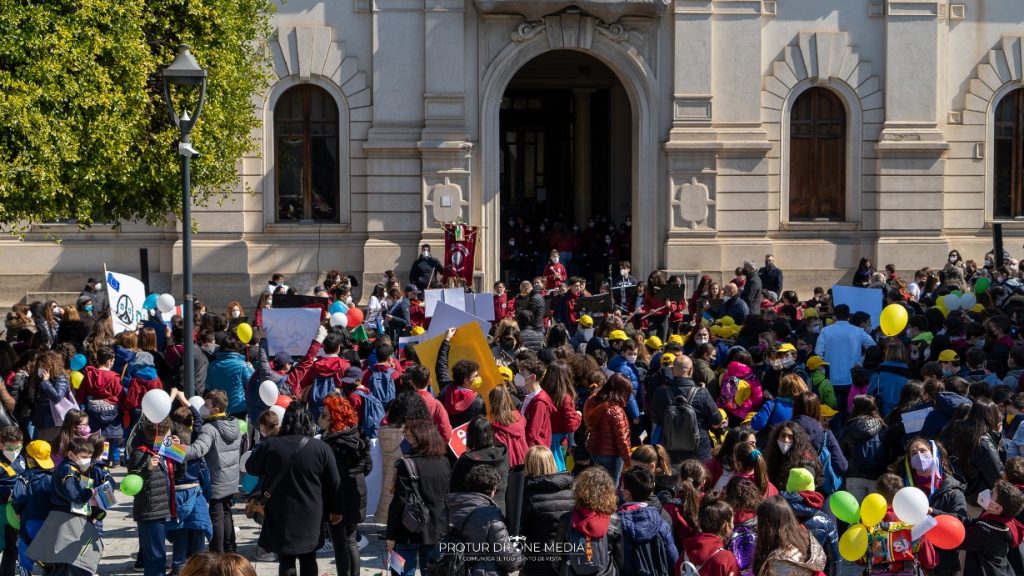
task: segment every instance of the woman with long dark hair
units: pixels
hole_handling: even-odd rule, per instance
[[[1003,464],[998,451],[1003,422],[999,407],[987,398],[981,397],[976,399],[970,409],[968,416],[961,424],[960,433],[951,436],[951,453],[954,467],[958,469],[967,482],[965,494],[968,505],[979,511],[977,497],[980,492],[991,489],[1003,474]]]
[[[329,519],[333,525],[342,520],[343,496],[339,489],[340,479],[333,451],[326,443],[313,437],[318,428],[302,402],[292,402],[287,409],[278,436],[266,438],[253,450],[246,464],[246,472],[263,478],[263,490],[270,495],[265,497],[265,518],[259,540],[260,548],[279,555],[279,576],[294,576],[297,562],[301,576],[317,576],[316,552],[323,544],[322,525]]]
[[[759,576],[814,576],[825,569],[826,555],[820,544],[796,519],[790,507],[783,498],[775,496],[767,499],[759,505],[757,511],[758,531],[754,565],[755,573]]]
[[[860,501],[874,490],[877,478],[884,473],[889,462],[887,447],[885,441],[887,429],[879,413],[873,397],[858,394],[853,400],[853,410],[839,440],[842,449],[848,460],[848,466],[845,481],[845,490],[852,494]]]
[[[631,451],[629,422],[625,411],[625,407],[633,391],[632,385],[626,377],[620,374],[613,374],[602,387],[585,402],[583,413],[590,434],[587,440],[587,448],[593,461],[606,469],[616,484],[624,466],[629,467]]]
[[[387,424],[380,427],[378,433],[379,444],[381,448],[382,481],[381,496],[374,516],[377,523],[386,523],[389,506],[394,494],[394,480],[397,462],[403,455],[402,445],[405,439],[404,428],[406,422],[416,420],[430,420],[431,416],[424,399],[411,389],[398,392],[394,400],[389,404],[387,414]]]
[[[566,362],[559,360],[549,365],[541,381],[541,386],[551,399],[556,409],[551,416],[551,430],[552,434],[550,447],[560,472],[566,470],[565,458],[571,448],[573,435],[581,423],[581,415],[576,409],[576,395],[573,377],[569,366]]]
[[[786,486],[789,472],[792,468],[805,467],[814,469],[816,478],[820,476],[821,466],[806,433],[802,427],[793,421],[787,421],[775,427],[769,437],[764,449],[765,457],[769,479],[777,486]]]

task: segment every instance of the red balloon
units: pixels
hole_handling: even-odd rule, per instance
[[[364,313],[357,307],[353,306],[348,309],[347,315],[348,321],[348,326],[351,330],[357,327],[364,321]]]
[[[286,408],[292,403],[293,399],[292,397],[283,394],[279,395],[275,405],[280,406]]]
[[[925,539],[932,543],[936,548],[947,550],[953,550],[963,543],[965,536],[965,528],[962,522],[954,516],[948,515],[942,515],[934,517],[938,524],[925,534]]]

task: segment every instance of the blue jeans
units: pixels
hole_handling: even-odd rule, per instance
[[[205,551],[206,547],[206,543],[205,536],[202,530],[192,529],[179,529],[170,532],[170,539],[172,543],[172,551],[173,555],[172,564],[172,568],[180,569],[186,563],[189,558],[195,554]]]
[[[405,544],[395,544],[395,551],[405,559],[404,568],[401,576],[415,576],[417,566],[419,566],[421,576],[427,576],[427,568],[436,546],[437,545]]]
[[[617,487],[624,463],[622,458],[618,456],[591,454],[592,461],[597,464],[601,465],[611,476],[615,485],[616,485]]]
[[[162,520],[137,522],[140,544],[140,553],[143,558],[144,576],[164,576],[166,572],[166,561],[165,526]]]

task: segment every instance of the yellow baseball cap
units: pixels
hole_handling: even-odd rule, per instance
[[[661,357],[660,362],[661,366],[667,366],[673,364],[675,360],[676,356],[671,353],[664,353]]]
[[[822,357],[814,355],[808,358],[806,362],[806,368],[812,371],[819,369],[823,365],[830,365]]]
[[[668,337],[668,342],[681,345],[685,344],[682,336],[678,334],[673,334]]]
[[[610,341],[623,341],[630,340],[626,334],[623,330],[614,330],[609,334],[608,339]]]
[[[506,383],[513,382],[514,378],[513,372],[506,366],[499,366],[497,370],[499,374]]]
[[[821,416],[826,419],[831,418],[838,414],[838,411],[825,404],[821,404],[820,408]]]
[[[414,326],[410,331],[410,335],[414,336],[418,336],[424,334],[425,332],[424,328],[423,328],[419,326]]]
[[[43,469],[50,469],[54,468],[54,464],[51,458],[51,447],[49,443],[43,440],[34,440],[27,445],[26,450],[27,454]]]
[[[938,361],[943,362],[959,362],[959,358],[958,354],[954,351],[950,349],[946,349],[939,354]]]
[[[645,340],[644,344],[648,349],[653,350],[659,350],[663,345],[661,340],[657,335],[652,335]]]
[[[593,320],[591,316],[587,315],[582,315],[578,320],[579,325],[585,328],[589,328],[593,327]]]
[[[790,343],[784,343],[776,347],[775,352],[777,354],[793,352],[793,353],[797,352],[797,351],[794,345]]]

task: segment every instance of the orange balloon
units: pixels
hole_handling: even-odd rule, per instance
[[[274,405],[280,406],[287,409],[288,406],[292,403],[293,399],[292,397],[283,394],[280,395]]]
[[[350,307],[347,313],[348,321],[348,326],[353,329],[359,326],[363,322],[364,318],[364,313],[358,307],[352,306],[354,307]]]
[[[932,543],[936,548],[947,550],[953,550],[963,543],[965,536],[965,528],[959,519],[950,515],[941,515],[934,518],[938,524],[925,534],[925,539]]]

